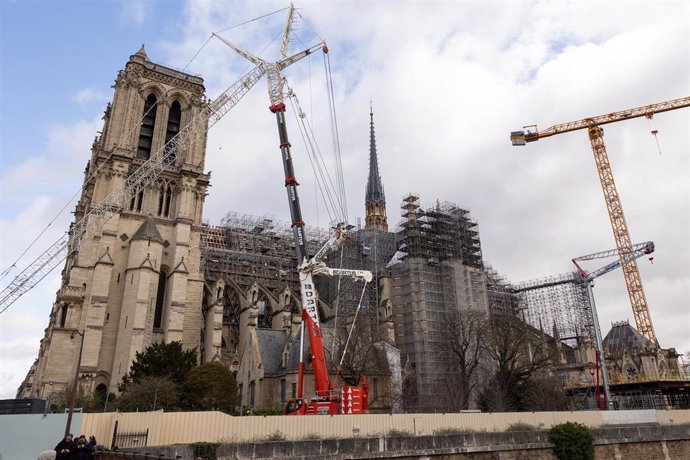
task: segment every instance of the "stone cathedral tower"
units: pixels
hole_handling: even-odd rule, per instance
[[[370,108],[370,144],[369,173],[366,191],[365,202],[366,209],[365,226],[365,230],[376,230],[382,232],[388,232],[388,226],[386,212],[386,203],[384,190],[379,171],[373,117],[373,108]]]
[[[69,254],[62,275],[62,281],[36,361],[18,392],[19,397],[48,397],[72,382],[76,373],[81,339],[77,333],[84,331],[83,353],[78,373],[79,385],[88,391],[115,391],[115,386],[128,371],[136,353],[154,342],[182,341],[184,347],[201,349],[203,278],[201,273],[199,248],[203,202],[209,182],[209,175],[203,172],[207,132],[203,129],[184,151],[173,152],[161,175],[130,199],[96,235],[84,242],[78,251]],[[113,102],[106,107],[103,128],[93,143],[91,158],[86,167],[83,191],[75,212],[76,220],[81,219],[92,206],[96,206],[205,107],[203,79],[150,62],[143,47],[130,59],[115,80]],[[213,357],[213,352],[204,354],[206,361]]]

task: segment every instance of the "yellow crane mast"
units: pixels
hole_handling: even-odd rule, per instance
[[[690,106],[690,97],[678,99],[588,118],[552,126],[543,131],[538,131],[536,125],[525,126],[522,131],[511,132],[510,136],[513,146],[522,146],[546,137],[582,129],[587,129],[615,240],[630,300],[637,329],[653,343],[657,343],[636,260],[630,256],[632,252],[632,246],[622,207],[605,147],[601,125],[641,117],[652,118],[654,114]]]

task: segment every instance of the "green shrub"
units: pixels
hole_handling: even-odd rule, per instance
[[[200,442],[198,443],[191,444],[192,449],[194,454],[194,458],[200,458],[204,460],[217,460],[216,451],[220,443],[212,443]]]
[[[517,422],[519,423],[514,423],[508,426],[505,431],[535,431],[538,429],[534,426],[523,422]]]
[[[554,445],[554,453],[559,460],[594,460],[594,453],[593,436],[587,427],[578,423],[568,422],[552,427],[549,433],[549,439]]]
[[[408,431],[397,429],[393,429],[389,430],[386,436],[389,437],[411,437],[412,433]]]
[[[253,415],[258,416],[269,416],[282,415],[282,408],[258,408],[254,410]]]
[[[276,430],[276,431],[260,439],[262,441],[274,442],[277,441],[285,441],[286,437],[283,433],[278,430]]]
[[[442,436],[449,435],[457,435],[464,434],[472,430],[464,430],[460,428],[448,427],[443,427],[441,428],[433,431],[433,434]]]

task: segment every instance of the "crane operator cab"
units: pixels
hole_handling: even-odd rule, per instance
[[[299,415],[304,412],[303,405],[304,407],[304,401],[301,399],[294,399],[287,402],[282,415]]]

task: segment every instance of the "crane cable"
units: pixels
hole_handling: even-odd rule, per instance
[[[342,276],[340,273],[338,276],[338,281],[336,291],[336,298],[334,304],[335,315],[334,316],[334,325],[333,329],[337,335],[337,329],[339,310]],[[341,245],[340,252],[340,264],[341,269],[343,264],[344,250],[344,245]],[[334,357],[336,353],[335,350],[336,342],[337,341],[333,340],[331,350],[331,356]]]
[[[332,76],[330,62],[330,58],[328,53],[324,53],[324,67],[326,75],[326,79],[329,107],[329,111],[332,134],[333,149],[335,160],[336,173],[337,177],[336,182],[339,188],[340,196],[340,203],[343,208],[343,222],[347,222],[347,204],[344,182],[339,135],[336,112]]]
[[[344,215],[342,203],[339,203],[337,189],[325,164],[324,158],[314,135],[313,129],[307,118],[306,114],[303,110],[296,94],[287,84],[287,80],[284,80],[288,89],[288,95],[299,130],[305,146],[312,169],[329,217],[332,221],[337,219],[342,221]]]
[[[342,366],[352,334],[354,330],[357,318],[360,310],[361,310],[362,302],[368,283],[366,280],[364,284],[353,320],[346,342],[343,348],[343,352],[339,363],[336,370],[336,375],[334,380],[337,380],[341,370]]]

